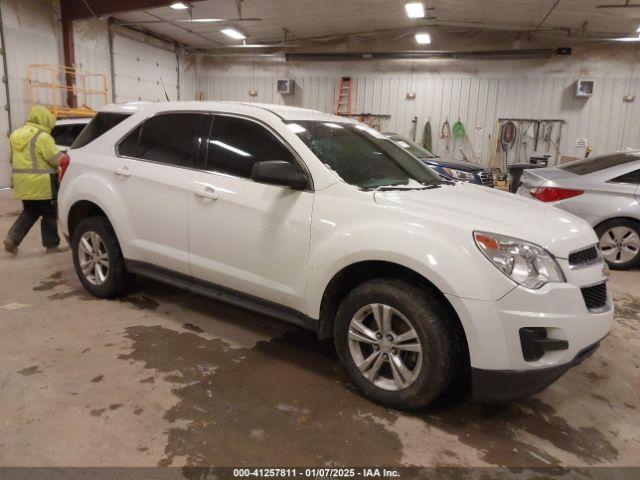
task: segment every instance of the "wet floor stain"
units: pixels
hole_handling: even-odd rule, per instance
[[[401,444],[396,435],[386,430],[372,419],[356,416],[360,412],[374,411],[376,415],[392,420],[395,414],[366,400],[346,386],[346,381],[330,348],[314,339],[313,335],[304,333],[286,336],[269,342],[260,342],[254,349],[231,349],[221,340],[208,340],[189,332],[178,332],[158,326],[139,326],[126,328],[126,336],[133,341],[133,352],[119,358],[142,363],[175,384],[173,391],[180,401],[164,415],[169,422],[188,422],[187,428],[176,427],[168,429],[168,442],[161,465],[171,465],[176,457],[185,457],[189,465],[295,465],[358,464],[365,458],[374,458],[381,464],[397,464],[401,457]],[[210,364],[208,370],[197,367]]]
[[[56,287],[64,283],[64,281],[62,278],[62,271],[57,271],[48,277],[33,288],[34,291],[45,291],[52,290]]]
[[[164,457],[159,465],[171,465],[175,458],[186,458],[188,465],[357,465],[365,458],[375,458],[378,465],[398,465],[402,458],[402,444],[393,426],[401,414],[370,402],[354,391],[336,359],[331,342],[318,342],[312,333],[297,331],[269,341],[259,342],[253,349],[231,349],[221,340],[209,340],[189,332],[180,332],[157,326],[127,327],[125,334],[133,343],[133,351],[118,358],[142,364],[165,380],[174,384],[173,391],[179,402],[164,415],[167,421],[187,426],[170,428]],[[573,427],[548,404],[534,398],[508,406],[494,406],[464,402],[410,415],[426,424],[456,436],[460,442],[476,450],[487,463],[499,466],[558,466],[562,462],[541,446],[549,444],[590,464],[610,463],[618,458],[618,452],[602,433],[593,428]],[[521,439],[522,433],[540,439],[532,445]]]
[[[559,461],[539,446],[535,446],[518,439],[518,434],[523,431],[543,441],[535,444],[547,442],[559,449],[572,454],[589,464],[594,464],[610,462],[618,458],[618,452],[599,430],[585,427],[575,428],[570,425],[549,405],[536,398],[531,398],[511,405],[483,405],[469,402],[447,409],[440,413],[423,416],[423,419],[456,436],[462,443],[483,451],[483,459],[488,463],[499,466],[553,466],[560,465]]]
[[[42,373],[39,369],[39,365],[35,365],[20,370],[16,373],[18,373],[24,376],[29,376],[33,375],[37,373]]]
[[[130,295],[119,299],[120,302],[128,303],[141,310],[156,310],[159,306],[159,304],[153,297],[145,295],[141,296]]]
[[[184,323],[182,327],[186,329],[197,333],[204,333],[204,330],[198,326],[191,323]]]

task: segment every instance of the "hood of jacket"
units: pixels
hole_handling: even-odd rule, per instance
[[[49,110],[42,106],[37,105],[31,108],[25,125],[12,133],[10,140],[13,148],[21,152],[27,148],[33,136],[38,130],[43,130],[49,134],[55,125],[56,120],[52,113]]]

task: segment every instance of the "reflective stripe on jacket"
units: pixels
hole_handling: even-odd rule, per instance
[[[13,183],[16,197],[21,200],[45,200],[52,199],[54,195],[51,175],[56,175],[59,159],[61,155],[50,132],[55,124],[55,118],[45,107],[35,106],[31,110],[26,124],[12,133],[10,137],[10,142],[12,151]]]

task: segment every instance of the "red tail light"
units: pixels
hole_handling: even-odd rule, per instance
[[[68,154],[64,153],[61,157],[59,163],[59,181],[62,181],[64,174],[65,174],[70,162],[70,158]]]
[[[578,196],[585,192],[582,190],[551,187],[538,187],[536,188],[531,188],[530,191],[531,195],[542,202],[554,202],[571,198]]]

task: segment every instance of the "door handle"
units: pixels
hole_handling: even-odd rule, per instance
[[[114,171],[114,174],[119,177],[130,177],[131,175],[131,173],[128,167],[127,166],[123,166],[118,169]]]
[[[193,192],[198,196],[207,199],[213,200],[217,200],[218,198],[218,194],[213,187],[207,186],[205,186],[198,189]]]

